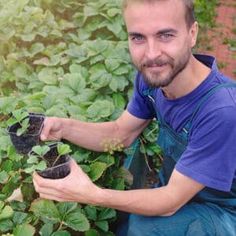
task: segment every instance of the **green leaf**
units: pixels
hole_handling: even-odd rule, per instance
[[[2,220],[0,223],[0,232],[6,232],[12,230],[14,226],[13,225],[12,221],[8,219],[6,220]]]
[[[0,172],[0,183],[3,184],[6,182],[9,176],[7,172],[3,170],[3,171]]]
[[[100,234],[98,233],[99,232],[94,229],[91,229],[85,232],[85,236],[100,236]]]
[[[93,67],[90,71],[91,76],[89,78],[90,83],[91,81],[92,88],[97,90],[101,88],[106,87],[108,85],[112,78],[112,74],[108,73],[107,70],[101,67],[101,68],[97,66],[95,67]]]
[[[30,210],[31,211],[38,217],[44,217],[49,219],[54,220],[57,222],[60,222],[60,215],[58,210],[55,205],[53,201],[42,199],[38,199],[34,201],[33,201],[31,205]]]
[[[116,217],[116,211],[114,209],[106,208],[100,212],[98,216],[98,219],[101,220],[99,221],[106,220]]]
[[[96,163],[92,163],[90,166],[90,170],[89,175],[92,181],[95,181],[99,179],[105,171],[107,168],[107,164],[100,162],[94,162]]]
[[[11,221],[13,221],[15,225],[19,225],[24,223],[27,219],[28,215],[27,213],[14,211],[13,220]]]
[[[81,90],[79,94],[78,95],[71,98],[71,101],[75,104],[88,103],[89,101],[91,105],[91,101],[92,101],[96,98],[97,94],[95,90],[86,88],[82,90]]]
[[[125,87],[129,84],[127,80],[124,76],[116,76],[114,75],[111,80],[109,86],[114,92],[120,91],[124,91]]]
[[[94,161],[100,161],[98,162],[106,163],[107,167],[109,167],[115,164],[115,160],[114,156],[113,156],[109,154],[103,154],[99,155],[97,159]]]
[[[30,155],[28,159],[27,158],[27,163],[30,164],[34,164],[38,162],[38,160],[37,156],[33,155]]]
[[[46,84],[51,85],[56,85],[58,82],[58,78],[60,78],[63,74],[63,70],[60,68],[57,69],[46,67],[42,69],[38,74],[38,79]]]
[[[64,219],[64,223],[69,227],[76,231],[84,232],[85,231],[89,230],[90,226],[88,219],[82,214],[80,209],[76,209],[68,214]]]
[[[32,225],[28,224],[25,224],[21,225],[17,225],[14,231],[13,232],[14,236],[33,236],[35,233],[35,229]]]
[[[96,221],[95,224],[97,227],[106,232],[109,230],[109,226],[107,221]]]
[[[12,208],[9,206],[5,206],[0,212],[0,221],[4,219],[7,219],[12,217],[13,216],[13,212],[14,212]]]
[[[92,105],[88,107],[87,112],[88,117],[91,118],[95,118],[93,119],[99,120],[100,118],[104,118],[108,117],[112,114],[114,110],[114,106],[112,102],[105,100],[96,100]]]
[[[41,161],[35,166],[35,170],[41,171],[46,169],[47,167],[46,162],[43,160]]]
[[[57,147],[58,154],[61,156],[64,155],[68,154],[72,151],[69,145],[67,144],[59,144]]]
[[[30,49],[30,53],[32,57],[41,52],[45,49],[44,45],[41,43],[34,43],[31,47]]]
[[[43,157],[50,149],[47,145],[39,146],[41,145],[37,145],[33,147],[32,150],[32,151],[40,157]]]
[[[107,59],[106,58],[105,63],[107,70],[111,72],[118,68],[120,65],[120,61],[116,59]]]
[[[76,209],[78,205],[77,203],[71,202],[61,202],[63,203],[58,203],[57,206],[57,208],[60,214],[60,218],[63,219],[64,219],[65,216]]]
[[[62,230],[60,231],[54,232],[54,233],[49,236],[71,236],[71,235],[68,231]]]
[[[79,73],[73,73],[69,74],[65,74],[63,82],[63,85],[67,86],[73,90],[77,92],[82,91],[83,91],[83,90],[86,86],[86,82],[84,77]]]
[[[93,206],[87,205],[84,209],[88,218],[89,219],[95,221],[96,221],[97,217],[97,210],[95,206]]]
[[[53,224],[51,223],[47,223],[43,225],[39,232],[40,235],[43,236],[51,236],[53,232]]]
[[[84,8],[84,16],[86,17],[91,16],[98,15],[98,13],[97,9],[94,8],[94,7],[86,5]]]
[[[23,79],[28,76],[27,66],[23,64],[19,64],[14,70],[14,74],[19,78],[23,78]]]
[[[115,107],[117,108],[124,109],[126,105],[126,102],[123,96],[119,93],[114,93],[112,96],[114,104]]]
[[[109,17],[115,17],[113,16],[117,15],[121,14],[121,10],[117,8],[110,8],[112,9],[108,9],[107,13]]]

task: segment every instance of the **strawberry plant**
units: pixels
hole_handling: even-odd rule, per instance
[[[10,126],[14,125],[18,123],[19,124],[19,128],[17,128],[16,133],[17,136],[19,136],[25,133],[27,130],[29,126],[29,116],[28,112],[20,109],[16,110],[15,109],[12,113],[12,115],[8,121],[7,123],[9,127]]]
[[[39,143],[40,139],[39,137],[43,126],[44,116],[41,114],[30,113],[26,111],[23,109],[18,109],[13,111],[11,116],[7,121],[8,128],[7,129],[9,136],[10,134],[11,140],[16,149],[19,153],[26,154],[30,151],[33,146]]]
[[[39,145],[33,147],[31,152],[29,153],[29,157],[27,161],[27,163],[31,166],[24,171],[27,173],[31,173],[36,170],[42,177],[55,179],[59,178],[63,178],[69,174],[70,173],[70,169],[69,164],[70,158],[68,155],[71,151],[70,147],[68,144],[64,144],[60,142],[57,143],[45,144],[41,146]]]

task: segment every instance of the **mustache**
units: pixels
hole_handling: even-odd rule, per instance
[[[141,68],[156,66],[161,66],[165,64],[170,64],[172,67],[173,63],[173,59],[172,61],[171,58],[167,60],[159,59],[157,58],[153,60],[147,60],[142,63],[141,64]]]

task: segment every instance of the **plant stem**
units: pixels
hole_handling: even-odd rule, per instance
[[[58,155],[54,161],[52,165],[52,168],[54,166],[60,157],[62,155]]]
[[[144,152],[144,156],[145,162],[148,168],[149,172],[152,172],[152,168],[150,166],[148,162],[148,158],[146,154],[146,152]],[[141,144],[144,150],[145,150],[143,141],[144,140],[140,139]]]

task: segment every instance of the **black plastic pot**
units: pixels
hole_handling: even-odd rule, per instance
[[[26,118],[29,118],[29,123],[30,125],[27,131],[23,134],[19,136],[17,134],[17,129],[21,127],[19,123],[17,123],[13,125],[8,127],[7,131],[10,136],[12,142],[18,153],[26,155],[27,154],[31,151],[32,147],[40,143],[40,134],[42,130],[45,117],[43,114],[29,113],[29,116]]]
[[[60,156],[56,162],[57,163],[54,163],[58,155],[57,148],[57,144],[53,144],[49,146],[50,148],[50,149],[44,156],[44,160],[46,160],[47,165],[47,169],[46,169],[42,171],[38,171],[38,174],[43,177],[45,178],[54,179],[58,179],[66,177],[70,172],[70,163],[71,157],[68,155],[64,155]]]

